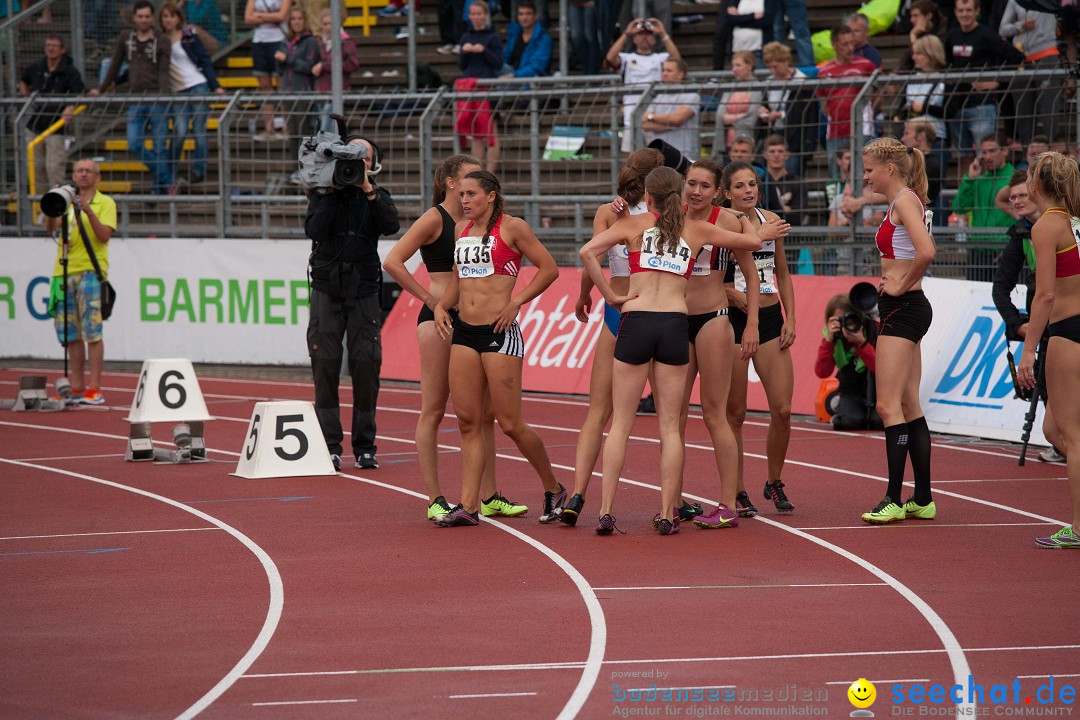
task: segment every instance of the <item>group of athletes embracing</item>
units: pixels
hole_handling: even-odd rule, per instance
[[[587,322],[595,286],[607,306],[592,365],[589,411],[578,440],[573,494],[556,480],[542,440],[521,416],[521,384],[524,344],[516,319],[521,306],[541,294],[559,275],[554,260],[524,221],[505,213],[499,180],[466,154],[449,157],[435,172],[435,203],[399,241],[383,265],[401,286],[424,303],[417,319],[423,405],[415,433],[421,471],[429,497],[428,518],[441,526],[478,525],[478,514],[516,516],[528,510],[498,493],[495,478],[494,420],[538,473],[545,490],[542,523],[576,524],[583,510],[588,484],[603,442],[602,490],[596,533],[615,532],[614,500],[637,407],[648,379],[653,389],[659,425],[661,503],[652,523],[662,536],[677,533],[683,520],[709,529],[734,527],[757,512],[744,486],[742,425],[745,416],[748,367],[752,359],[765,391],[771,414],[766,444],[768,473],[763,495],[780,513],[794,510],[780,478],[788,446],[794,375],[790,351],[795,338],[794,292],[782,245],[791,225],[759,207],[759,177],[753,165],[736,161],[723,168],[708,159],[692,163],[685,176],[663,165],[661,152],[645,148],[630,155],[618,178],[618,198],[596,210],[592,239],[579,250],[584,269],[577,319]],[[880,337],[877,350],[879,411],[886,425],[889,495],[862,518],[881,525],[909,518],[932,519],[937,512],[930,494],[930,438],[919,404],[919,342],[929,327],[932,312],[919,284],[934,256],[922,155],[889,138],[872,142],[864,151],[867,182],[891,203],[877,238],[882,257]],[[709,511],[681,499],[686,425],[691,389],[699,376],[701,410],[715,450],[720,502]],[[451,395],[461,434],[462,491],[458,505],[450,506],[439,487],[437,433]],[[431,281],[426,289],[407,272],[404,264],[419,250]],[[900,490],[909,454],[915,475],[915,496],[902,504]],[[531,282],[514,292],[522,256],[538,269]],[[600,267],[606,254],[610,278]]]

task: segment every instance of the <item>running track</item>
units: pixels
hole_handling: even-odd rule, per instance
[[[768,510],[734,530],[705,532],[689,526],[677,537],[659,538],[649,521],[658,506],[656,418],[638,418],[615,510],[624,534],[600,539],[591,531],[601,485],[596,475],[580,528],[538,525],[543,491],[509,440],[499,434],[499,489],[531,507],[529,516],[469,528],[437,529],[426,522],[412,438],[420,397],[413,386],[383,387],[378,415],[380,470],[314,478],[246,480],[231,476],[256,399],[311,399],[309,383],[214,378],[205,370],[200,383],[214,420],[206,425],[210,463],[170,467],[122,462],[136,375],[108,372],[103,390],[110,405],[55,413],[0,413],[0,717],[413,718],[603,718],[630,704],[612,701],[616,688],[735,688],[745,702],[675,704],[680,712],[788,706],[780,692],[814,693],[813,707],[847,716],[846,686],[862,676],[878,684],[877,716],[889,715],[891,682],[953,685],[971,674],[985,688],[1021,677],[1026,696],[1052,675],[1075,686],[1080,659],[1076,555],[1035,549],[1032,538],[1061,526],[1069,511],[1063,466],[1016,465],[1016,448],[934,437],[936,521],[872,529],[857,520],[885,492],[883,440],[879,434],[840,434],[803,420],[796,422],[784,478],[797,511],[786,518]],[[542,434],[561,482],[570,486],[576,434],[586,411],[582,399],[532,395],[525,402],[526,419]],[[704,425],[697,416],[688,427],[685,495],[709,504],[717,495],[715,465]],[[747,483],[756,502],[764,479],[764,421],[755,417],[747,425]],[[458,496],[457,433],[450,414],[443,433],[443,488],[450,499]],[[11,363],[0,369],[0,396],[13,397],[19,376],[31,370]],[[157,425],[154,439],[171,446],[169,427]],[[664,714],[664,703],[634,704]]]

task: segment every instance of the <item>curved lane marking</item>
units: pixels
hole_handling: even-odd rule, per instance
[[[282,613],[284,596],[282,581],[278,570],[272,559],[262,548],[240,531],[212,516],[171,499],[145,490],[66,470],[1,458],[0,462],[67,476],[134,493],[172,506],[196,516],[222,529],[243,544],[259,561],[263,568],[268,580],[270,595],[266,618],[255,640],[244,655],[225,676],[191,706],[177,716],[177,720],[189,720],[207,708],[233,685],[257,659],[267,646],[276,629]]]

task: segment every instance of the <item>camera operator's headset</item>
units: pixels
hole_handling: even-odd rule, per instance
[[[371,167],[368,171],[368,176],[373,176],[379,174],[383,168],[381,163],[383,157],[381,149],[372,139],[360,134],[352,134],[345,137],[345,143],[348,144],[355,140],[362,140],[368,143],[371,147],[373,152],[373,156],[371,160]]]

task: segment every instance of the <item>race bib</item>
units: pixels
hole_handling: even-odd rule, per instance
[[[495,270],[492,258],[492,246],[495,240],[489,237],[488,241],[485,245],[482,237],[475,237],[463,236],[456,241],[454,254],[455,262],[459,278],[474,278],[491,276],[495,274]]]
[[[707,276],[711,274],[711,266],[713,247],[710,245],[704,245],[699,251],[692,272],[693,277]]]
[[[753,256],[760,287],[758,291],[762,294],[773,294],[777,292],[774,275],[775,271],[775,253],[755,252]],[[736,265],[735,270],[735,288],[743,293],[747,290],[746,280],[740,267]]]
[[[685,276],[689,274],[692,260],[691,251],[688,245],[680,237],[678,245],[673,252],[660,253],[657,248],[659,237],[659,231],[656,227],[648,229],[643,235],[639,264],[642,269],[662,271]]]

